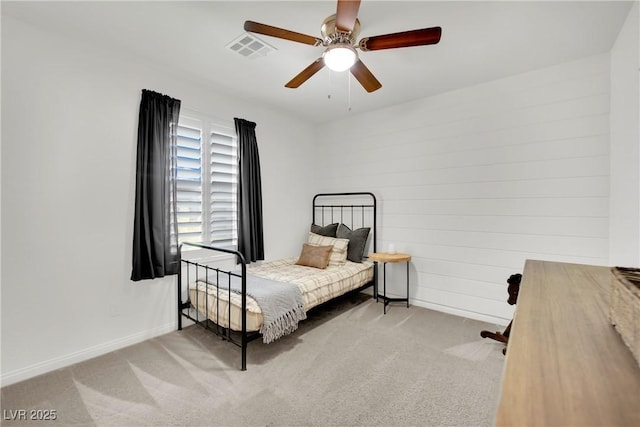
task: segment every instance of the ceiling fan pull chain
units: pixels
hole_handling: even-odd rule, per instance
[[[329,88],[328,97],[329,101],[331,99],[332,85],[332,74],[333,74],[331,70],[329,70]]]
[[[351,76],[349,72],[347,79],[348,77],[348,111],[351,111]]]

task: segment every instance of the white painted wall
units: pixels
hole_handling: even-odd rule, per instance
[[[610,253],[610,265],[640,266],[640,40],[640,8],[638,2],[635,2],[625,22],[611,51],[611,154]]]
[[[235,116],[256,122],[261,158],[265,221],[266,257],[273,258],[296,255],[310,221],[313,132],[310,125],[280,113],[277,108],[230,98],[121,53],[49,33],[4,16],[2,19],[2,381],[4,385],[176,329],[175,277],[133,283],[130,279],[137,122],[141,89],[147,88],[181,99],[183,106],[232,123]]]
[[[323,146],[318,145],[319,190],[373,190],[380,199],[380,233],[382,250],[393,241],[397,250],[412,254],[411,303],[470,317],[506,323],[514,311],[506,303],[506,280],[510,274],[521,272],[527,258],[594,264],[608,264],[609,166],[609,55],[600,55],[581,60],[515,76],[372,112],[348,116],[345,120],[320,126],[317,131]],[[388,285],[397,296],[404,293],[403,267],[388,268]]]

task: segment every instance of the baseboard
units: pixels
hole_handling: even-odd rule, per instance
[[[490,315],[479,313],[438,304],[412,299],[408,302],[412,305],[421,307],[461,317],[463,317],[498,325],[506,326],[512,320]],[[361,292],[368,294],[373,295],[373,290],[369,288]],[[388,294],[388,296],[395,297],[403,297],[399,295]]]
[[[153,329],[144,331],[72,353],[58,357],[10,372],[0,374],[0,384],[2,387],[22,381],[62,368],[123,348],[133,345],[154,337],[165,334],[177,329],[177,324],[172,322]]]
[[[455,308],[438,304],[430,303],[422,301],[418,301],[410,300],[410,304],[413,305],[458,316],[494,324],[505,326],[510,322],[510,319],[506,319],[499,317],[474,312]]]

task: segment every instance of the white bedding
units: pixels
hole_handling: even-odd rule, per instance
[[[278,281],[289,282],[297,285],[302,293],[306,311],[320,304],[354,289],[359,288],[373,279],[373,262],[367,261],[356,263],[347,260],[343,266],[330,266],[324,269],[295,265],[297,258],[288,258],[254,265],[247,266],[247,273]],[[228,327],[229,307],[229,294],[221,290],[219,294],[214,286],[206,286],[204,280],[189,285],[189,293],[192,304],[202,313],[207,312],[209,318],[224,327]],[[247,331],[258,331],[263,323],[262,313],[255,300],[247,296]],[[241,296],[235,293],[231,293],[231,329],[240,331]],[[206,288],[208,296],[204,294]],[[220,317],[216,316],[219,310]]]

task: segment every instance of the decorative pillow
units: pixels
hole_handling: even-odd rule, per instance
[[[310,230],[312,233],[324,236],[332,237],[336,238],[336,232],[338,227],[338,223],[332,223],[334,224],[324,225],[326,226],[321,226],[314,224],[311,225]]]
[[[343,224],[339,224],[337,231],[336,238],[345,238],[349,240],[347,255],[347,259],[353,262],[361,263],[363,258],[368,236],[370,231],[370,227],[364,227],[352,231],[349,227]]]
[[[296,263],[298,265],[313,267],[321,269],[325,269],[329,263],[329,258],[334,246],[329,245],[327,246],[316,246],[308,244],[304,244],[299,258]]]
[[[331,245],[333,248],[329,260],[329,266],[341,266],[345,264],[347,256],[347,251],[349,240],[347,239],[341,239],[323,236],[310,232],[308,239],[308,244],[316,246],[327,246]]]

